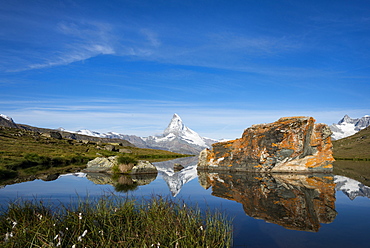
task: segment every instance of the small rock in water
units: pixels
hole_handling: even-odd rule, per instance
[[[177,172],[182,170],[183,169],[185,168],[180,164],[176,163],[174,165],[174,171]]]

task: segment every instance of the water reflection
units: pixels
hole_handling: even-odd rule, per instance
[[[197,177],[197,169],[198,157],[186,157],[162,162],[154,163],[159,173],[166,183],[169,188],[171,193],[173,197],[176,197],[179,193],[184,185]]]
[[[212,186],[212,195],[241,203],[246,214],[254,218],[260,219],[283,226],[288,229],[317,232],[321,226],[320,223],[331,223],[335,218],[337,214],[335,210],[335,188],[334,177],[328,174],[320,175],[284,174],[231,173],[211,173],[198,171],[199,183],[206,189]]]
[[[149,184],[156,179],[157,175],[158,174],[150,174],[128,175],[115,175],[113,176],[109,174],[103,173],[87,173],[86,175],[87,179],[91,181],[96,184],[100,184],[103,185],[108,184],[114,186],[115,190],[119,192],[127,192],[129,191],[136,190],[138,186],[146,185]]]
[[[158,173],[163,179],[166,183],[173,197],[176,197],[179,193],[184,185],[197,177],[197,164],[198,160],[197,157],[186,157],[177,159],[153,163],[157,167]],[[121,192],[126,192],[130,191],[135,190],[140,186],[149,184],[157,178],[157,174],[145,174],[127,175],[113,176],[109,174],[101,173],[87,173],[87,179],[88,179],[96,184],[109,184],[114,186],[115,190]]]
[[[354,200],[357,197],[365,197],[370,198],[370,187],[367,186],[355,180],[344,176],[337,175],[334,177],[334,181],[336,184],[336,190],[338,191],[342,191],[350,200]]]

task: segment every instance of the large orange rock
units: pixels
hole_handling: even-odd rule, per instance
[[[212,150],[206,149],[200,153],[199,158],[198,169],[215,170],[270,172],[303,172],[332,171],[332,163],[334,160],[332,153],[331,132],[329,127],[325,124],[315,124],[315,119],[311,117],[284,117],[273,123],[253,125],[252,127],[246,129],[240,139],[217,143],[213,144]]]

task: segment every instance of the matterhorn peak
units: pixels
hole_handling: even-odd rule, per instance
[[[168,126],[164,131],[164,135],[168,135],[168,134],[172,133],[176,135],[178,135],[185,129],[185,125],[184,125],[180,116],[175,113],[172,118]]]

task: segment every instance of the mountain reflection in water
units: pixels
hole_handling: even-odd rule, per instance
[[[198,175],[199,183],[206,189],[212,186],[212,195],[241,203],[246,214],[254,218],[262,219],[268,222],[277,224],[286,228],[295,230],[317,232],[321,226],[320,223],[332,223],[338,213],[335,210],[335,185],[333,175],[323,174],[305,175],[299,174],[276,174],[240,173],[210,173],[202,171],[198,171]]]
[[[197,177],[197,168],[198,158],[194,156],[190,157],[180,158],[172,160],[154,163],[154,164],[158,170],[158,172],[166,183],[173,197],[176,197],[179,193],[184,185]],[[180,165],[184,168],[178,171],[174,169],[175,165]]]

